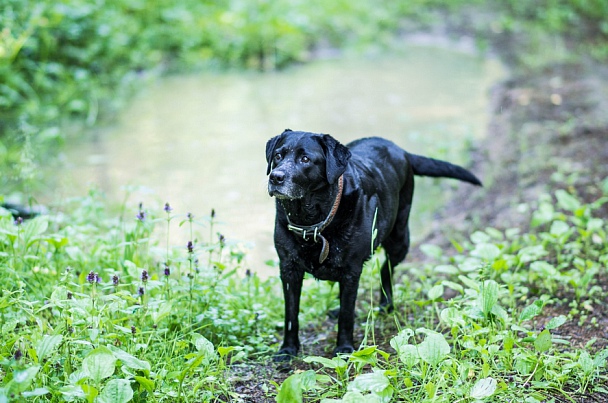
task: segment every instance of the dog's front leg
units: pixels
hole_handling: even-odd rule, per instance
[[[298,319],[301,293],[304,272],[296,269],[281,267],[281,278],[283,289],[285,308],[285,317],[284,338],[283,345],[275,356],[275,361],[284,361],[289,360],[296,356],[300,348],[300,344],[298,335],[299,329],[299,323]]]
[[[343,353],[352,353],[354,350],[354,341],[353,339],[354,325],[355,305],[359,281],[359,275],[354,275],[352,276],[348,276],[340,281],[340,309],[338,319],[338,330],[337,345],[334,351],[334,354]]]

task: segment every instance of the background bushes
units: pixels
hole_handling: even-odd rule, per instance
[[[495,31],[524,33],[534,31],[567,36],[595,57],[604,58],[608,55],[608,24],[604,17],[608,12],[608,4],[602,0],[561,0],[481,2],[477,0],[420,0],[412,1],[390,0],[380,5],[372,0],[254,0],[3,0],[0,10],[0,155],[1,185],[27,180],[44,156],[54,156],[53,149],[65,139],[65,121],[75,118],[90,125],[97,121],[100,113],[107,113],[117,108],[140,77],[167,70],[190,70],[203,67],[228,68],[276,69],[308,59],[312,50],[320,45],[339,47],[350,45],[381,44],[410,22],[447,18],[458,8],[469,6],[491,11]],[[472,15],[478,26],[488,18]]]

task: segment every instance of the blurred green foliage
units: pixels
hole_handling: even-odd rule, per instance
[[[9,181],[22,182],[31,178],[41,157],[65,140],[64,122],[75,117],[88,124],[96,123],[100,112],[109,112],[133,89],[133,83],[152,72],[210,67],[223,68],[277,69],[293,63],[307,60],[318,46],[342,47],[383,43],[404,26],[403,21],[431,22],[443,14],[432,14],[431,9],[443,8],[446,14],[458,13],[460,8],[486,7],[496,14],[503,30],[527,30],[530,26],[552,33],[567,35],[576,39],[585,37],[587,49],[597,57],[608,57],[608,20],[608,3],[603,0],[482,1],[478,0],[391,0],[380,3],[369,0],[11,0],[2,0],[0,13],[0,187]]]
[[[306,59],[309,51],[320,38],[327,38],[335,47],[362,37],[372,41],[377,33],[386,29],[394,29],[398,16],[395,7],[378,7],[370,0],[305,1],[301,0],[181,0],[3,0],[0,9],[0,165],[3,172],[2,185],[11,180],[22,182],[36,172],[30,165],[65,139],[63,122],[76,117],[90,125],[97,121],[100,111],[107,112],[129,93],[138,78],[152,72],[170,69],[191,69],[203,66],[273,69]],[[29,154],[23,155],[28,146]]]

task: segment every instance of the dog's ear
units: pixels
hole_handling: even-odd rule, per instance
[[[281,135],[279,135],[274,137],[267,141],[266,145],[266,149],[267,171],[267,175],[271,173],[272,168],[272,164],[274,151],[278,142],[281,137]]]
[[[330,135],[325,134],[322,138],[322,144],[324,145],[326,161],[326,174],[329,184],[333,184],[343,174],[346,169],[348,161],[351,157],[351,153],[348,148],[340,143]]]

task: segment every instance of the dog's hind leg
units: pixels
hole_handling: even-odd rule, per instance
[[[413,178],[413,174],[410,169],[408,180],[405,186],[401,189],[399,203],[399,207],[396,219],[392,229],[388,236],[382,243],[384,249],[386,254],[386,259],[381,269],[381,284],[380,309],[385,312],[392,312],[394,308],[393,299],[393,273],[394,269],[407,255],[410,245],[410,236],[408,224],[411,209],[414,186]]]
[[[384,247],[386,254],[386,259],[381,269],[381,284],[380,305],[380,309],[388,314],[394,310],[393,297],[393,273],[394,269],[400,262],[404,260],[409,250],[409,231],[406,226],[405,233],[401,239],[400,244],[396,244],[392,242],[385,242]]]

